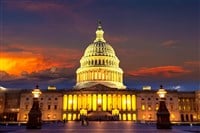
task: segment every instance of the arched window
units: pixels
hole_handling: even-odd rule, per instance
[[[184,116],[185,115],[181,114],[181,121],[184,122]]]
[[[186,114],[186,120],[188,123],[189,119],[188,114]]]
[[[190,121],[193,122],[193,115],[191,113],[190,117]]]

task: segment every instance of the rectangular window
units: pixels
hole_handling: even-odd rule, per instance
[[[124,122],[126,119],[126,114],[124,112],[123,117]]]
[[[117,105],[118,109],[122,110],[121,109],[121,95],[118,95],[118,100],[117,98],[118,102],[118,107]]]
[[[51,106],[49,104],[48,106],[48,110],[50,110]]]
[[[160,104],[156,103],[156,110],[160,109],[159,108],[159,105]]]
[[[26,104],[25,109],[28,109],[28,105],[27,106]]]
[[[127,113],[127,120],[130,121],[132,120],[130,112],[128,115]]]
[[[69,121],[72,120],[72,114],[70,112],[67,117],[67,121],[68,119]]]
[[[93,94],[93,102],[92,100],[93,104],[92,102],[93,106],[93,111],[96,111],[96,94]]]
[[[63,110],[66,111],[67,109],[67,95],[64,95],[63,98]],[[66,120],[66,117],[65,118]]]
[[[72,120],[76,120],[77,116],[78,115],[74,114],[73,114],[72,118],[73,116]]]
[[[67,106],[68,104],[68,110],[72,110],[72,104],[73,106],[72,99],[72,95],[69,95],[68,97],[68,101]]]
[[[82,104],[83,108],[86,108],[87,106],[87,99],[86,94],[83,94],[82,99]]]
[[[25,114],[24,117],[25,120],[27,120],[27,114]]]
[[[56,119],[56,114],[54,114],[53,117],[53,119]]]
[[[78,98],[78,110],[81,110],[82,108],[82,97],[79,93]]]
[[[171,103],[171,110],[173,110],[173,105]]]
[[[108,103],[107,101],[108,105],[106,106],[108,106],[108,110],[111,111],[112,109],[112,101],[111,96],[112,95],[108,94],[108,99],[107,97]]]
[[[142,119],[145,120],[146,116],[144,115],[143,114]]]
[[[132,110],[135,111],[136,109],[136,99],[135,95],[132,95]]]
[[[66,116],[67,117],[65,112],[63,115],[63,120],[66,120]]]
[[[133,120],[136,120],[136,114],[133,114]]]
[[[92,98],[91,94],[88,94],[87,98],[88,96],[87,101],[88,105],[87,103],[87,109],[90,110],[91,110],[92,106],[92,101],[91,103],[92,99],[91,96]]]
[[[48,113],[47,118],[50,119],[51,115],[49,114]]]
[[[57,110],[57,105],[54,105],[54,109]]]
[[[141,107],[143,111],[144,109],[145,111],[145,105],[143,103]]]
[[[189,112],[191,109],[191,107],[190,106],[187,107],[188,109]]]
[[[119,108],[117,106],[118,103],[117,102],[117,95],[115,94],[113,94],[113,99],[112,97],[113,101],[112,99],[113,103],[113,108],[115,109]]]
[[[97,99],[98,97],[97,101],[99,107],[100,106],[102,105],[102,99],[101,94],[98,94]]]
[[[107,98],[106,94],[103,94],[103,111],[106,111],[107,109]]]
[[[127,110],[130,111],[131,109],[131,96],[129,95],[127,95],[126,103],[127,105]]]
[[[73,110],[76,111],[77,109],[77,95],[73,95]]]
[[[150,104],[149,106],[148,104],[148,110],[151,110],[152,109]]]
[[[126,100],[126,95],[122,95],[122,110],[125,111],[126,109],[126,103],[127,105]]]

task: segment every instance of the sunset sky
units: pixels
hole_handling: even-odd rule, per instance
[[[104,31],[104,37],[107,42],[111,44],[120,60],[120,66],[124,72],[124,84],[129,88],[140,89],[144,86],[150,85],[154,89],[158,89],[161,83],[166,89],[174,89],[190,91],[200,89],[200,70],[199,23],[200,17],[199,13],[200,4],[198,0],[83,0],[50,0],[46,1],[32,0],[21,0],[17,1],[11,0],[0,0],[0,82],[0,86],[8,88],[33,89],[37,83],[42,89],[46,89],[48,85],[55,85],[58,89],[67,88],[72,88],[76,82],[75,70],[80,66],[79,61],[84,52],[85,48],[95,39],[95,33],[97,26],[97,21],[101,20]]]

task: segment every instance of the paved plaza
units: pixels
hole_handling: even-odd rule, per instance
[[[200,126],[173,126],[171,130],[160,130],[156,129],[156,125],[154,124],[141,124],[130,122],[123,122],[119,121],[113,122],[105,122],[101,121],[103,122],[89,122],[89,125],[87,126],[82,126],[80,122],[68,122],[64,124],[65,123],[49,123],[43,124],[43,125],[42,129],[26,129],[26,127],[24,126],[19,126],[15,125],[15,126],[10,125],[6,126],[0,126],[0,133],[27,133],[25,132],[32,133],[68,133],[66,132],[71,133],[172,133],[170,132],[177,133],[200,133]]]

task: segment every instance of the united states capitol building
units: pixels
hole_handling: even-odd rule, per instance
[[[156,91],[147,86],[140,90],[128,89],[123,83],[123,71],[120,67],[120,61],[111,45],[107,43],[103,36],[104,32],[100,23],[99,22],[96,32],[96,37],[93,42],[86,47],[84,54],[80,60],[80,66],[76,71],[76,84],[71,89],[63,90],[55,88],[57,87],[50,86],[46,89],[40,88],[42,90],[42,94],[39,98],[40,108],[42,112],[42,121],[59,121],[66,120],[71,121],[80,120],[80,115],[87,115],[89,120],[120,120],[124,121],[147,122],[145,121],[155,122],[157,118],[156,113],[159,107],[159,98]],[[176,90],[168,90],[165,88],[167,91],[166,100],[166,104],[170,114],[170,118],[171,122],[200,122],[200,90],[189,92],[180,92]],[[28,114],[32,106],[33,101],[33,97],[31,92],[34,87],[27,90],[8,90],[0,92],[0,121],[4,121],[27,122],[28,118]]]

